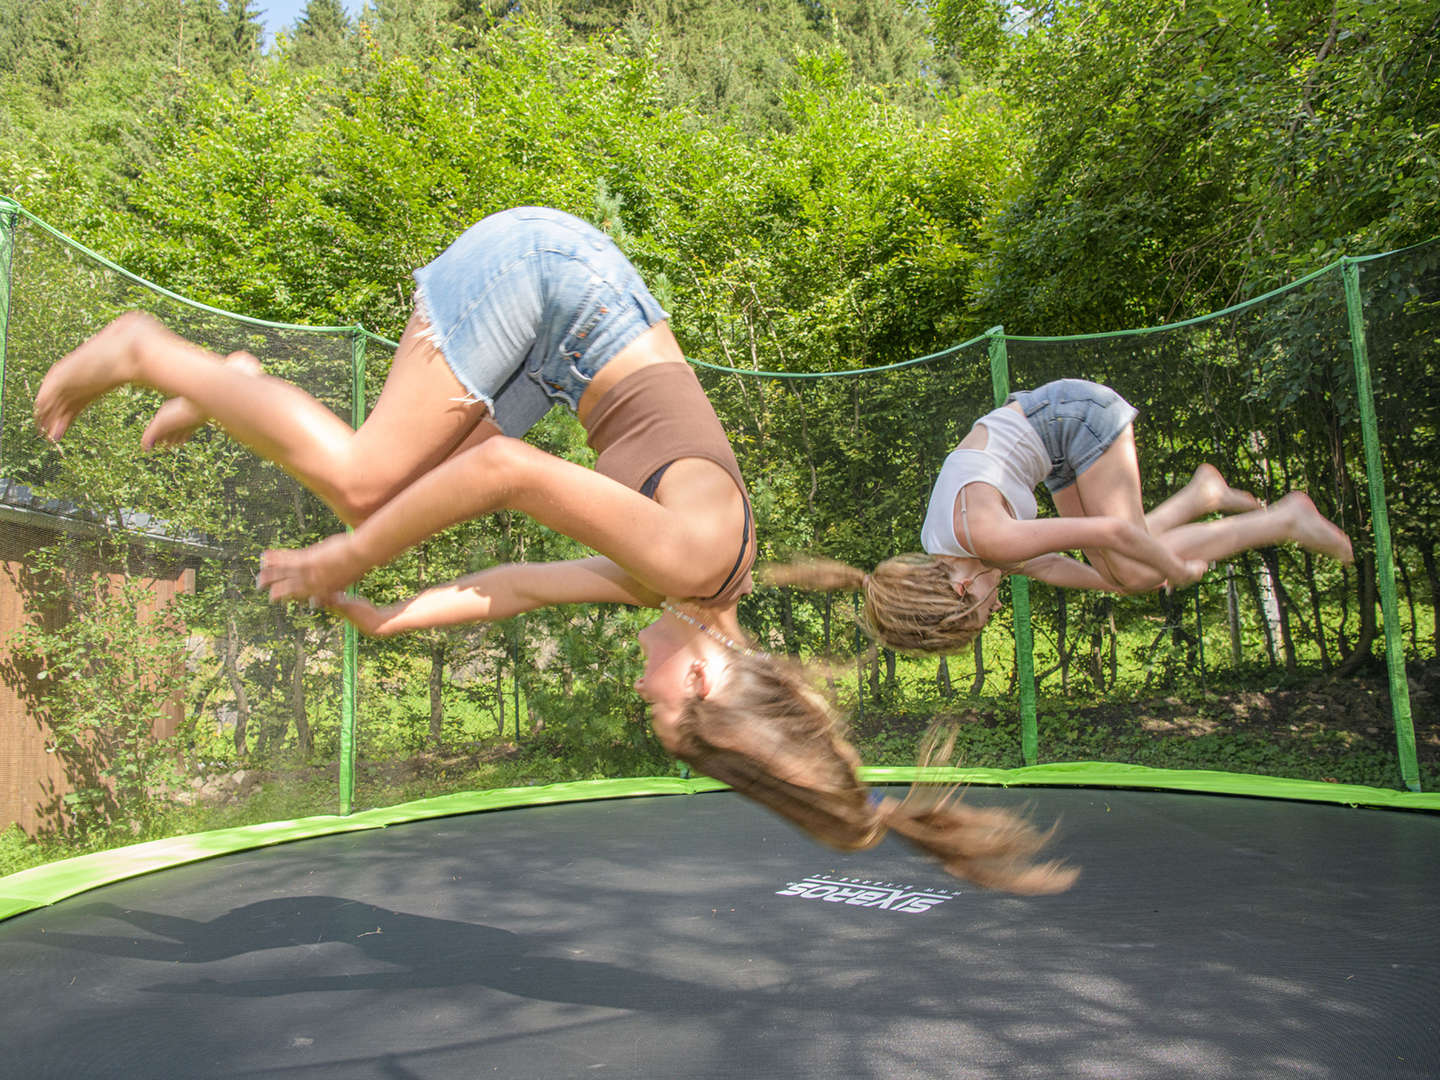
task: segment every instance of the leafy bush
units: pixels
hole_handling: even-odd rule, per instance
[[[155,721],[177,706],[183,685],[184,630],[166,610],[156,610],[152,583],[131,575],[123,578],[54,565],[46,551],[35,556],[33,610],[43,610],[49,616],[18,629],[10,638],[11,661],[7,677],[31,699],[28,705],[49,731],[52,752],[63,762],[70,789],[46,809],[64,832],[78,840],[111,830],[140,833],[173,776],[174,741],[154,738]]]

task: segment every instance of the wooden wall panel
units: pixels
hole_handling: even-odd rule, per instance
[[[6,522],[0,528],[0,669],[6,673],[0,680],[0,831],[15,822],[30,835],[55,824],[50,811],[70,789],[62,759],[46,750],[50,733],[27,702],[43,684],[35,681],[33,672],[14,662],[9,641],[12,632],[39,616],[26,592],[26,577],[34,552],[53,538],[47,531]],[[156,574],[152,581],[154,601],[142,615],[168,604],[177,593],[194,591],[194,569],[176,566],[162,568],[148,565],[147,572]],[[155,723],[155,733],[162,738],[175,734],[183,717],[184,702],[179,696]],[[110,571],[111,581],[120,582],[120,574]],[[183,654],[174,661],[183,666]]]

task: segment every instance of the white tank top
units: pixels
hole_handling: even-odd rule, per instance
[[[983,450],[956,449],[948,455],[933,486],[921,535],[922,549],[930,554],[976,557],[957,537],[955,530],[955,509],[965,485],[982,481],[998,490],[1017,519],[1027,520],[1036,518],[1037,506],[1034,489],[1051,471],[1051,461],[1040,438],[1024,415],[1015,409],[1001,406],[976,421],[987,429],[987,445]]]

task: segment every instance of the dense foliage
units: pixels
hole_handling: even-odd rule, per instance
[[[0,193],[128,269],[196,301],[275,322],[353,326],[397,338],[409,313],[410,272],[483,214],[521,202],[557,205],[606,227],[654,287],[692,357],[722,367],[795,374],[872,368],[943,350],[1001,323],[1012,333],[1094,332],[1188,318],[1264,292],[1343,255],[1383,251],[1440,235],[1440,18],[1430,3],[1056,0],[1021,9],[982,0],[749,0],[369,1],[357,20],[336,0],[312,0],[295,26],[264,50],[254,0],[0,0]],[[1181,341],[1059,359],[1015,353],[1016,378],[1078,372],[1113,379],[1154,418],[1147,496],[1159,499],[1205,459],[1270,496],[1302,486],[1361,538],[1358,574],[1267,556],[1245,564],[1234,590],[1278,617],[1255,624],[1245,650],[1291,670],[1367,667],[1376,648],[1374,575],[1344,328],[1325,284]],[[335,525],[282,478],[240,461],[223,440],[202,440],[160,484],[144,467],[52,455],[5,431],[6,465],[75,500],[117,476],[116,504],[149,506],[226,547],[184,612],[197,650],[187,695],[192,757],[231,761],[287,750],[333,756],[337,634],[331,620],[268,608],[244,588],[244,562],[266,543],[310,541]],[[748,468],[767,556],[810,550],[865,563],[911,546],[928,479],[962,428],[990,399],[984,345],[932,366],[816,383],[705,375]],[[664,768],[633,695],[632,613],[562,611],[365,646],[367,753],[405,753],[486,737],[520,706],[533,728],[531,775],[547,775],[539,758],[564,755],[579,774]],[[1435,397],[1402,391],[1433,380],[1434,253],[1365,283],[1379,318],[1377,381],[1386,427],[1412,650],[1434,656]],[[1196,636],[1178,627],[1185,600],[1126,601],[1037,596],[1044,678],[1103,691],[1163,684],[1195,664]],[[568,557],[573,543],[504,514],[432,540],[366,582],[378,600],[502,559]],[[743,615],[773,646],[852,656],[847,599],[801,601],[766,589],[748,601]],[[321,347],[197,322],[189,326],[215,349],[264,348],[275,373],[319,380],[344,408],[349,339]],[[952,691],[951,672],[861,653],[865,708],[932,709]],[[55,349],[136,297],[91,286],[51,289]],[[147,404],[142,396],[90,418],[76,436],[118,448]],[[1002,625],[976,650],[974,689],[1004,690],[1013,669]],[[584,460],[583,434],[556,413],[535,434],[545,447]],[[269,526],[236,526],[256,501],[280,506]],[[366,359],[371,397],[383,380],[386,350],[373,344]],[[1143,642],[1121,663],[1118,640]]]

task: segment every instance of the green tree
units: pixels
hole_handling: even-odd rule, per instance
[[[293,36],[286,51],[286,57],[297,69],[353,61],[358,53],[350,18],[340,0],[309,0],[300,18],[295,25]]]
[[[993,57],[999,81],[1032,143],[1024,175],[989,224],[992,250],[978,302],[986,318],[1021,332],[1089,331],[1151,323],[1223,307],[1348,251],[1374,251],[1435,235],[1440,225],[1434,202],[1416,189],[1433,188],[1440,135],[1440,87],[1434,73],[1440,34],[1432,6],[1410,0],[1395,5],[1304,3],[1279,9],[1245,0],[1212,5],[1164,5],[1145,0],[1097,4],[1082,0],[1041,5],[1022,28],[1003,35]],[[940,25],[951,31],[973,4],[940,4]]]

